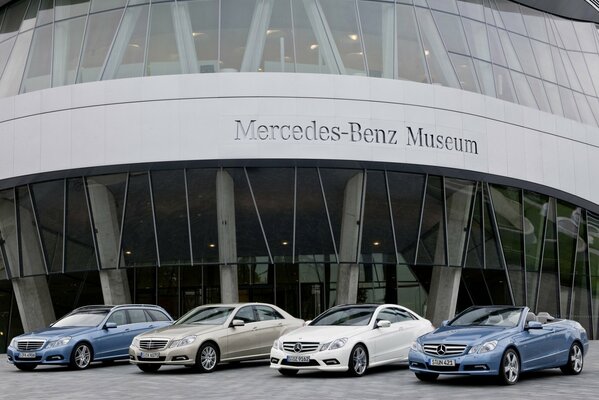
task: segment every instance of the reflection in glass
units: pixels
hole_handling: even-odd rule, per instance
[[[11,4],[6,10],[0,31],[0,42],[1,42],[12,36],[16,34],[20,27],[26,11],[29,1],[27,0],[20,0]]]
[[[31,185],[31,193],[37,213],[38,224],[49,273],[58,273],[62,272],[63,257],[64,199],[65,182],[62,180],[57,180]]]
[[[398,4],[396,6],[397,48],[398,70],[398,78],[405,79],[417,82],[428,83],[429,79],[424,58],[425,53],[419,37],[417,24],[415,19],[414,8],[410,6]]]
[[[538,108],[537,103],[525,75],[512,71],[511,76],[513,80],[516,93],[519,103],[526,106],[533,108]]]
[[[259,69],[260,71],[269,72],[294,72],[295,68],[294,46],[291,16],[291,1],[275,1],[272,8],[272,12],[269,25],[266,34],[262,58]]]
[[[54,56],[52,68],[52,86],[72,85],[75,81],[75,75],[77,72],[77,65],[79,62],[79,55],[81,52],[81,43],[83,40],[83,32],[85,28],[85,17],[59,22],[55,24],[54,34],[55,38],[54,43]],[[88,27],[88,32],[92,31],[94,27],[90,20]],[[86,35],[89,41],[96,36]],[[96,75],[91,80],[96,80],[100,77]],[[103,29],[107,29],[107,25],[103,25]],[[101,52],[101,48],[97,48],[96,51]],[[91,18],[92,21],[96,18]]]
[[[117,8],[121,8],[125,6],[128,0],[92,0],[91,11],[92,13]],[[133,2],[129,0],[129,4],[133,4]]]
[[[235,72],[240,71],[243,57],[246,50],[246,44],[250,30],[252,20],[254,17],[254,11],[256,4],[256,0],[221,0],[220,51],[220,72]]]
[[[576,105],[574,100],[573,93],[571,90],[559,86],[558,91],[559,89],[559,96],[562,102],[565,117],[571,119],[575,120],[580,121],[580,116]]]
[[[446,239],[444,190],[442,178],[437,176],[428,176],[426,194],[422,216],[418,253],[416,263],[421,264],[446,265]]]
[[[358,3],[358,8],[361,25],[360,26],[363,36],[363,40],[368,68],[369,76],[388,78],[394,78],[395,58],[394,60],[395,34],[395,13],[394,4],[359,0]]]
[[[17,236],[17,225],[15,213],[16,208],[15,203],[15,193],[13,189],[0,191],[0,238],[2,239],[1,250],[10,269],[10,276],[14,278],[20,276],[18,241]]]
[[[495,85],[493,72],[492,68],[492,64],[482,61],[474,59],[474,63],[476,72],[481,86],[482,93],[489,96],[496,97]]]
[[[487,269],[504,270],[502,259],[502,250],[499,242],[500,238],[497,237],[498,231],[496,231],[496,221],[493,214],[492,200],[490,198],[490,194],[487,186],[483,184],[483,229],[485,248],[485,261],[484,268]]]
[[[52,36],[52,25],[48,25],[36,29],[34,35],[31,47],[28,61],[26,67],[22,85],[20,93],[22,93],[49,88],[51,84],[50,76],[51,72]]]
[[[124,11],[123,9],[90,15],[87,26],[87,33],[85,36],[85,40],[79,72],[78,82],[87,82],[99,80],[111,45],[122,17]],[[80,37],[74,32],[67,35],[74,42],[71,49],[66,53],[77,53],[67,59],[74,59],[75,63],[74,68],[68,68],[68,70],[76,69],[76,64],[78,56],[80,50],[80,46],[75,39]],[[67,21],[70,24],[74,23],[70,21],[82,21],[76,26],[70,29],[83,30],[83,19]],[[55,79],[59,79],[63,74],[57,74],[55,70]],[[63,78],[57,82],[71,82]]]
[[[592,335],[591,306],[591,299],[590,292],[591,284],[588,266],[588,252],[586,239],[587,237],[587,229],[586,216],[583,210],[578,209],[580,213],[580,224],[575,263],[574,277],[573,284],[571,288],[571,309],[569,317],[577,321]]]
[[[2,43],[0,43],[0,78],[1,78],[4,70],[8,61],[14,44],[17,38],[13,38]]]
[[[571,289],[573,286],[574,270],[578,253],[584,251],[585,241],[580,238],[580,222],[581,210],[563,202],[558,201],[557,206],[557,222],[558,242],[561,298],[561,315],[567,318],[571,315]]]
[[[527,303],[533,312],[544,311],[535,309],[537,302],[539,279],[541,270],[542,256],[549,204],[549,198],[546,196],[526,191],[525,190],[523,200],[524,216],[523,239],[524,243],[527,289]]]
[[[46,274],[45,264],[39,239],[35,213],[34,213],[28,187],[22,186],[16,189],[18,201],[17,215],[19,220],[19,247],[23,276],[43,275]]]
[[[594,312],[592,315],[592,320],[593,332],[596,336],[599,331],[599,216],[593,213],[587,212],[588,220],[587,234],[588,242],[588,251],[591,283],[592,309]]]
[[[471,268],[482,269],[485,264],[485,255],[483,233],[482,202],[482,186],[479,182],[477,185],[476,193],[474,201],[474,205],[469,232],[466,257],[464,264],[465,268]]]
[[[480,89],[478,81],[472,60],[470,57],[468,57],[456,54],[450,53],[449,55],[453,64],[454,68],[456,72],[461,85],[462,89],[470,91],[477,93],[480,93]]]
[[[74,17],[82,15],[87,14],[89,7],[89,0],[55,0],[55,16],[56,20],[60,20]]]
[[[497,96],[498,98],[512,102],[516,102],[516,96],[514,92],[514,87],[510,75],[509,70],[498,66],[493,64],[493,69],[495,81],[495,85],[497,90]]]
[[[293,0],[292,3],[296,58],[296,72],[311,73],[330,73],[337,72],[337,66],[333,64],[334,60],[328,60],[325,56],[327,49],[322,48],[329,45],[326,41],[326,35],[322,21],[318,15],[318,10],[314,1]],[[320,36],[316,37],[316,29],[320,31]],[[327,54],[332,54],[329,50]]]
[[[183,43],[178,43],[175,32],[175,3],[165,3],[163,4],[156,4],[152,6],[149,36],[148,40],[147,59],[147,63],[145,71],[146,76],[174,74],[180,74],[182,71],[179,50]]]
[[[26,31],[18,36],[3,74],[0,80],[0,97],[5,97],[18,94],[27,58],[33,35],[33,30]]]
[[[486,27],[483,23],[467,19],[462,19],[463,26],[472,56],[486,61],[490,61],[490,53]]]
[[[540,276],[540,282],[536,308],[538,312],[547,312],[556,317],[564,317],[565,315],[560,312],[560,306],[559,271],[556,227],[556,210],[555,199],[550,199],[549,206],[543,211],[547,214],[547,219],[545,231],[545,239]]]
[[[183,25],[189,25],[191,28],[195,54],[195,59],[197,63],[196,71],[202,73],[218,72],[219,68],[218,60],[219,44],[219,23],[220,19],[219,10],[219,0],[198,0],[187,2],[178,2],[178,8],[180,13],[184,16],[183,21]]]
[[[471,214],[473,208],[475,183],[456,179],[445,179],[445,190],[447,221],[447,235],[448,265],[461,267],[463,264],[463,257],[465,250],[468,228],[470,224]]]
[[[86,271],[99,269],[98,268],[94,243],[83,178],[67,179],[67,188],[65,240],[65,272],[76,271]]]
[[[366,175],[366,191],[364,199],[364,207],[362,227],[362,237],[361,260],[366,263],[370,262],[383,263],[396,263],[396,254],[393,229],[391,223],[389,201],[385,172],[381,171],[375,171],[369,170]]]
[[[215,263],[219,263],[219,245],[217,229],[217,214],[216,181],[217,177],[215,169],[193,169],[187,171],[187,181],[189,201],[189,210],[192,240],[193,260],[193,264]]]

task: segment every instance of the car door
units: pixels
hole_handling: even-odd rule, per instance
[[[557,349],[556,344],[556,331],[552,328],[544,325],[542,329],[525,329],[521,332],[515,335],[514,339],[519,351],[523,370],[536,369],[550,366],[554,363]]]
[[[244,326],[234,326],[230,325],[227,329],[227,349],[226,358],[235,359],[246,358],[258,353],[258,344],[256,338],[256,332],[258,328],[257,319],[254,312],[253,306],[249,305],[239,308],[233,317],[233,320],[240,320],[244,322]]]
[[[398,339],[399,327],[397,315],[392,308],[388,307],[380,310],[375,319],[372,332],[370,333],[371,349],[370,357],[373,363],[383,362],[397,357],[399,356],[397,343]],[[377,323],[383,320],[389,321],[392,325],[389,327],[377,327]]]
[[[266,355],[270,353],[270,350],[275,339],[278,339],[286,328],[284,323],[285,321],[284,317],[273,308],[266,305],[256,305],[254,308],[258,319],[256,333],[256,341],[258,354]]]
[[[129,347],[134,337],[148,330],[153,328],[157,325],[149,316],[143,309],[128,309],[127,311],[129,323],[127,327],[124,332],[124,344],[126,341],[126,346],[123,350],[121,354],[127,356]]]
[[[125,310],[116,310],[109,315],[103,326],[98,332],[93,344],[94,350],[94,358],[98,359],[118,357],[119,354],[123,354],[123,347],[128,349],[130,341],[127,344],[127,338],[124,333],[129,329],[128,324],[128,318]],[[118,325],[114,328],[105,328],[106,324],[112,322]]]

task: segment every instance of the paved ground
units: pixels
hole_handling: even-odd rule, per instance
[[[509,387],[496,386],[493,380],[456,377],[442,377],[433,384],[419,382],[405,365],[400,365],[374,369],[362,378],[350,378],[340,374],[301,373],[295,377],[288,378],[269,368],[267,363],[246,363],[222,366],[212,374],[200,374],[186,368],[163,367],[157,374],[144,374],[137,367],[121,362],[108,366],[98,364],[85,371],[71,371],[62,367],[38,367],[34,372],[22,372],[6,362],[6,355],[0,355],[0,399],[71,399],[75,400],[144,398],[149,399],[265,399],[270,397],[292,399],[356,399],[407,398],[443,400],[454,399],[488,400],[493,399],[595,399],[599,391],[599,341],[591,342],[591,350],[586,358],[583,372],[577,376],[566,376],[558,369],[523,375],[517,385]]]

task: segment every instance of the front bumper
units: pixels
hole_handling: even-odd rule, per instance
[[[137,347],[132,345],[129,349],[129,361],[133,364],[149,364],[172,365],[195,365],[195,360],[197,353],[199,347],[191,345],[188,346],[151,351],[142,350]],[[143,357],[149,354],[157,354],[156,358]]]
[[[320,352],[302,353],[292,353],[272,348],[270,355],[270,368],[277,369],[290,369],[302,371],[348,371],[349,349],[344,348],[333,350],[328,350]],[[305,362],[288,362],[288,356],[304,356],[309,357],[309,361]]]
[[[7,349],[7,361],[12,364],[18,363],[19,364],[51,364],[60,365],[69,363],[72,347],[68,345],[49,349],[42,349],[34,351],[30,351],[24,352],[9,346]],[[26,355],[28,357],[22,357]]]
[[[481,354],[467,354],[459,356],[449,357],[441,357],[429,355],[415,350],[410,350],[408,357],[409,368],[412,372],[419,373],[431,373],[449,375],[497,375],[499,371],[501,355],[497,350]],[[455,365],[451,366],[440,366],[432,365],[433,360],[442,360],[453,361]]]

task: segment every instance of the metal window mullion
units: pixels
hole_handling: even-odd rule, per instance
[[[466,267],[466,263],[469,247],[472,230],[473,223],[474,219],[474,213],[476,206],[476,197],[478,193],[478,190],[480,182],[477,181],[475,186],[470,204],[469,220],[466,234],[465,243],[463,247],[461,261],[461,267],[464,268]]]
[[[44,244],[42,238],[38,215],[33,196],[30,184],[27,184],[27,190],[28,188],[30,202],[32,209],[32,214],[34,219],[36,231],[41,251],[42,251],[42,258],[44,265],[45,270],[47,275],[49,274],[49,270],[46,255]]]
[[[545,216],[544,222],[543,231],[540,256],[539,261],[539,269],[538,274],[537,285],[534,302],[534,312],[537,312],[540,293],[543,266],[544,260],[545,246],[546,242],[547,230],[549,223],[549,213],[551,208],[550,203],[550,199],[548,199],[548,207]]]
[[[293,45],[293,56],[294,54],[293,62],[293,72],[297,72],[297,66],[296,68],[297,58],[296,46],[295,31],[294,14],[293,9],[293,5],[292,0],[289,0],[290,13],[291,21],[291,30]]]
[[[107,67],[108,61],[112,53],[114,45],[116,41],[122,25],[122,23],[128,10],[129,5],[129,0],[127,0],[122,13],[121,17],[117,26],[115,30],[114,35],[111,42],[102,65],[98,76],[98,80],[102,80],[103,76],[104,76],[106,67]],[[81,62],[82,60],[83,54],[81,54],[78,65],[77,69],[76,78],[78,80],[80,69]]]
[[[578,242],[580,234],[581,229],[582,211],[579,217],[577,229],[577,234],[575,239],[574,248],[574,253],[572,269],[573,273],[572,274],[572,279],[569,296],[568,307],[569,311],[568,312],[568,318],[572,319],[574,308],[575,287],[577,267],[578,255]]]
[[[191,266],[195,266],[194,265],[193,243],[192,239],[191,220],[190,215],[189,194],[188,185],[187,168],[184,168],[183,171],[184,177],[185,199],[186,203],[187,223],[189,241],[190,257],[190,261]]]
[[[221,58],[221,47],[222,25],[222,0],[219,0],[218,3],[219,3],[218,20],[218,37],[217,42],[218,40],[217,61],[217,72],[220,72]]]
[[[337,264],[341,263],[340,262],[338,251],[336,244],[336,240],[333,229],[329,211],[325,192],[320,171],[320,167],[316,167],[320,185],[322,197],[324,204],[328,223],[334,250],[336,258]]]
[[[297,181],[298,169],[296,165],[294,168],[294,177],[293,212],[293,221],[292,244],[292,263],[296,263],[295,251],[296,245],[297,211]],[[298,276],[299,274],[299,265],[298,267]],[[297,282],[300,282],[299,278]],[[300,302],[299,304],[301,304],[301,300]],[[301,289],[300,292],[301,294]]]
[[[486,234],[485,225],[485,210],[486,210],[485,206],[484,185],[481,181],[481,189],[480,204],[481,216],[480,214],[481,219],[480,223],[481,227],[482,245],[482,255],[483,257],[482,270],[487,270],[486,258],[487,260],[486,253]]]
[[[147,75],[146,73],[148,69],[148,64],[147,66],[149,48],[151,32],[152,24],[151,25],[153,4],[151,2],[148,6],[148,18],[146,28],[146,37],[144,49],[144,55],[142,77]]]
[[[523,278],[524,284],[524,304],[526,305],[530,304],[528,300],[528,279],[526,249],[525,223],[526,220],[524,214],[524,190],[520,188],[519,192],[520,196],[521,214],[521,235],[522,239],[521,252],[522,256],[521,257]]]
[[[459,88],[464,90],[461,83],[453,62],[449,56],[449,52],[445,43],[445,41],[441,32],[439,28],[433,13],[432,10],[429,4],[429,11],[432,20],[438,35],[441,40],[441,44],[443,45],[443,50],[444,50],[452,70],[454,73],[458,83],[460,87]],[[461,23],[461,17],[460,19],[460,25]]]
[[[441,178],[442,191],[443,201],[442,200],[443,208],[443,219],[444,225],[443,230],[444,238],[443,242],[444,246],[444,251],[443,251],[445,259],[443,265],[449,266],[448,238],[448,221],[447,202],[447,198],[445,177],[443,175]],[[433,260],[433,264],[435,264],[435,260]]]
[[[95,222],[93,217],[93,213],[91,205],[91,201],[86,178],[82,177],[82,181],[85,195],[86,203],[91,230],[94,247],[94,252],[96,259],[96,266],[98,271],[102,270],[102,265],[100,256],[98,243],[97,236],[97,231],[95,226]]]
[[[593,308],[592,281],[592,275],[590,251],[589,245],[590,241],[589,228],[589,221],[588,210],[584,209],[583,212],[585,216],[586,226],[586,244],[585,249],[586,257],[587,281],[589,297],[588,304],[588,310],[590,317],[590,338],[595,338],[595,320],[596,318],[593,312]]]
[[[116,257],[117,261],[117,269],[121,268],[121,256],[123,244],[123,239],[125,226],[125,222],[127,207],[128,197],[130,178],[130,173],[128,172],[126,177],[125,188],[122,217],[121,218],[121,222],[119,238],[119,244],[117,253]],[[126,267],[126,263],[123,256],[123,267]]]
[[[361,172],[363,173],[363,178],[361,188],[362,191],[360,199],[359,218],[359,222],[358,220],[359,225],[357,246],[356,250],[354,254],[354,263],[360,263],[360,257],[362,253],[362,240],[364,221],[365,200],[367,187],[367,171],[369,171],[365,169]]]
[[[366,75],[366,76],[370,76],[366,50],[365,48],[364,37],[361,21],[358,3],[358,0],[355,0],[355,4],[356,20],[358,26],[358,30],[362,52],[363,57],[362,55],[363,64]]]
[[[19,201],[17,187],[12,187],[14,202],[13,209],[15,220],[16,233],[17,247],[17,269],[18,277],[21,278],[24,276],[23,271],[22,253],[21,232],[19,206]]]
[[[397,245],[397,241],[394,221],[393,214],[393,209],[391,201],[390,188],[388,180],[388,171],[384,170],[385,187],[388,204],[389,218],[391,223],[392,235],[394,247],[396,258],[396,266],[399,265],[399,253]]]
[[[481,80],[478,75],[478,70],[474,62],[475,58],[473,55],[463,24],[463,18],[469,19],[471,18],[466,17],[460,13],[459,9],[458,7],[459,19],[459,23],[460,27],[465,39],[466,47],[468,50],[469,55],[463,55],[471,59],[474,75],[477,81],[479,92],[477,92],[483,94],[483,85],[481,84]],[[483,19],[485,19],[485,14],[483,8]],[[486,19],[483,23],[487,26]],[[493,84],[494,90],[496,85]],[[479,20],[475,22],[480,22]],[[502,48],[503,51],[503,45]],[[484,4],[483,7],[484,9]],[[501,40],[500,43],[501,45]]]
[[[557,202],[554,198],[551,198],[554,205],[553,209],[554,215],[555,226],[556,248],[557,275],[557,284],[555,288],[557,292],[558,306],[558,310],[560,314],[559,317],[562,317],[561,308],[561,289],[560,291],[561,283],[561,265],[560,260],[559,231],[557,225]]]
[[[88,11],[86,18],[84,27],[83,36],[80,47],[79,56],[77,66],[74,77],[74,83],[78,83],[78,75],[80,71],[80,68],[83,56],[83,52],[85,47],[85,40],[87,36],[88,32],[88,27],[90,18],[91,2],[90,0]],[[101,80],[102,75],[99,75],[98,80]],[[56,20],[54,24],[56,27]],[[56,13],[54,13],[55,18]]]
[[[160,253],[159,248],[157,228],[156,218],[156,214],[154,201],[154,197],[152,181],[152,175],[150,170],[147,173],[149,188],[151,208],[154,233],[155,244],[156,248],[157,263],[157,267],[161,267]]]
[[[421,30],[420,25],[416,11],[416,6],[413,6],[412,13],[416,26],[420,47],[421,45],[421,53],[424,59],[425,63],[426,73],[428,77],[429,82],[432,84],[433,82],[432,77],[428,63],[428,61],[427,57],[425,53],[424,42],[423,42]]]
[[[247,182],[255,210],[265,243],[269,257],[270,262],[274,265],[274,260],[271,253],[270,248],[267,237],[265,233],[263,225],[255,198],[254,194],[246,167],[243,167]]]
[[[51,47],[50,51],[51,53],[50,58],[51,56],[50,65],[50,86],[48,87],[52,88],[54,82],[53,78],[54,68],[54,49],[55,35],[56,25],[54,22],[54,8],[53,11],[53,15],[52,28]],[[42,4],[42,1],[40,1],[40,9]],[[54,0],[53,2],[53,8],[54,6]],[[38,10],[38,15],[39,13],[39,8]],[[91,6],[91,1],[90,4]]]
[[[421,233],[422,233],[422,225],[424,213],[426,202],[426,196],[428,184],[428,180],[429,176],[427,173],[425,176],[425,180],[423,188],[423,194],[421,204],[420,216],[418,228],[418,234],[416,242],[416,246],[413,263],[415,265],[417,264]]]

